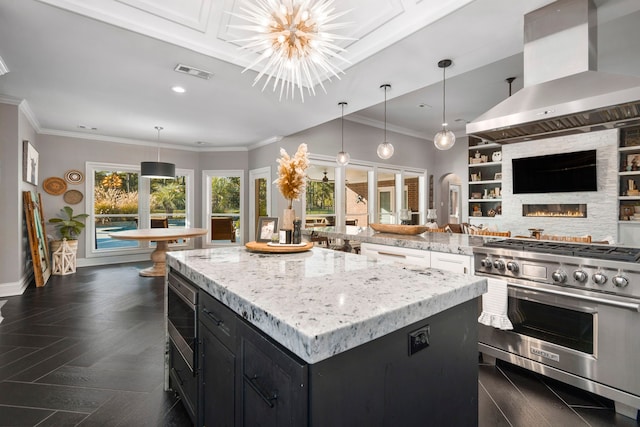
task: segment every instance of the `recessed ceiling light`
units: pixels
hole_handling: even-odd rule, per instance
[[[173,92],[180,93],[185,93],[186,91],[186,89],[180,86],[174,86],[171,88]]]

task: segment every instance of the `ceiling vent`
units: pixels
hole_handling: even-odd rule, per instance
[[[201,78],[206,80],[210,79],[213,75],[213,73],[200,69],[186,65],[182,64],[177,64],[173,71],[190,75]]]

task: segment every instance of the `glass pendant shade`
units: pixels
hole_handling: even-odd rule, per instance
[[[350,160],[350,156],[348,152],[342,151],[341,151],[337,154],[336,159],[336,161],[338,165],[343,166],[348,164]]]
[[[437,133],[434,138],[434,144],[437,149],[442,150],[448,150],[455,144],[455,137],[454,133],[446,128],[447,125],[446,120],[446,68],[452,65],[452,61],[449,59],[445,59],[438,62],[438,67],[443,69],[443,97],[442,99],[443,103],[442,130]]]
[[[392,157],[394,153],[394,148],[392,144],[387,140],[387,90],[391,88],[391,84],[384,84],[379,87],[383,88],[385,93],[384,102],[384,142],[378,145],[377,154],[380,159],[386,160]]]
[[[377,149],[377,153],[378,157],[385,160],[390,158],[393,156],[394,152],[394,148],[392,144],[388,142],[384,142],[380,144],[379,144]]]
[[[175,164],[163,162],[160,162],[160,148],[159,144],[160,138],[160,131],[164,129],[158,125],[154,128],[157,130],[158,136],[157,161],[153,162],[149,161],[140,163],[141,177],[149,178],[168,179],[173,179],[176,177],[175,170]]]
[[[337,165],[344,166],[348,164],[350,160],[350,156],[348,152],[344,151],[344,107],[349,104],[346,102],[339,102],[338,105],[342,108],[341,117],[341,151],[337,154],[336,159]]]
[[[447,150],[451,148],[454,144],[456,139],[454,133],[447,129],[443,127],[443,129],[435,135],[434,140],[434,144],[437,149],[442,150]]]

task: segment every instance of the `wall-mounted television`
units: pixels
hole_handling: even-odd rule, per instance
[[[540,193],[569,192],[597,191],[596,149],[584,151],[547,155],[541,156],[512,159],[513,194]]]

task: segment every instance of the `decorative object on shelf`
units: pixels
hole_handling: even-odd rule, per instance
[[[233,25],[229,27],[250,31],[252,35],[236,42],[244,42],[243,48],[255,53],[258,57],[242,71],[244,72],[265,61],[253,82],[254,87],[265,75],[266,79],[262,91],[273,79],[273,92],[280,86],[280,98],[295,98],[296,86],[304,102],[304,94],[303,87],[307,88],[309,94],[315,95],[315,86],[319,84],[326,93],[321,77],[330,74],[339,79],[339,74],[345,72],[329,60],[333,58],[349,62],[339,54],[345,51],[335,41],[352,39],[325,31],[343,28],[348,24],[333,22],[350,11],[335,11],[334,0],[244,0],[240,7],[244,14],[232,14],[250,24],[246,25]]]
[[[39,155],[36,149],[32,146],[30,142],[24,139],[23,144],[23,166],[22,170],[23,174],[23,181],[27,182],[34,185],[38,185],[38,169]]]
[[[481,180],[481,176],[480,173],[472,173],[471,176],[471,180],[472,182],[479,181]]]
[[[84,176],[82,172],[77,170],[69,170],[65,172],[64,178],[67,183],[72,184],[79,184],[83,182],[84,180]]]
[[[627,171],[638,171],[640,167],[640,154],[629,154],[627,157]]]
[[[258,220],[258,225],[256,231],[256,242],[269,242],[272,240],[272,236],[277,233],[278,227],[278,217],[265,217],[261,216]]]
[[[490,217],[495,217],[497,213],[495,209],[492,208],[488,210],[487,215]]]
[[[390,224],[370,223],[369,226],[375,231],[383,233],[399,234],[406,235],[415,235],[423,233],[429,229],[429,227],[420,225],[410,225]]]
[[[491,160],[494,162],[500,162],[502,159],[502,152],[500,151],[494,151],[491,156]]]
[[[488,198],[488,189],[487,190],[485,187],[484,192],[482,197],[485,199]]]
[[[446,68],[452,65],[452,61],[449,59],[445,59],[438,62],[438,67],[443,68],[443,111],[442,130],[435,135],[434,140],[434,144],[438,150],[449,150],[454,144],[456,139],[454,133],[447,129],[446,116]]]
[[[338,105],[341,106],[341,151],[337,154],[336,159],[337,165],[344,166],[348,164],[350,160],[350,156],[349,153],[344,151],[344,107],[349,104],[346,102],[339,102]]]
[[[472,194],[471,192],[471,199],[481,199],[482,197],[482,193],[477,192],[473,192]]]
[[[300,196],[304,193],[306,186],[306,170],[309,165],[308,153],[306,144],[302,143],[298,148],[296,153],[292,158],[282,147],[280,150],[281,157],[276,161],[279,163],[278,170],[279,177],[274,181],[283,196],[288,202],[288,207],[284,210],[283,215],[281,229],[293,230],[293,221],[295,218],[295,212],[292,207],[293,200],[299,200]]]
[[[494,178],[494,180],[501,180],[502,178],[502,174],[500,171],[499,173],[495,173]]]
[[[488,156],[486,155],[482,155],[481,158],[481,163],[487,163],[488,161]]]
[[[502,207],[503,206],[499,205],[495,207],[497,215],[502,215]]]
[[[164,128],[159,126],[155,126],[157,133],[157,161],[153,162],[141,162],[141,176],[146,178],[175,179],[175,164],[163,162],[160,162],[160,132]]]
[[[65,181],[61,178],[57,177],[49,177],[44,180],[43,185],[43,189],[49,194],[57,196],[63,194],[67,189],[67,185]]]
[[[495,187],[494,190],[494,194],[496,198],[500,197],[501,193],[501,188],[499,187]]]
[[[394,148],[392,144],[387,140],[387,90],[391,88],[391,84],[384,84],[379,87],[384,89],[384,141],[378,145],[377,152],[378,157],[384,160],[391,158],[394,153]]]
[[[64,201],[69,204],[77,204],[81,202],[83,198],[83,194],[79,191],[77,190],[69,190],[64,193],[63,198]]]

